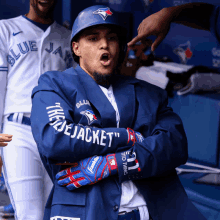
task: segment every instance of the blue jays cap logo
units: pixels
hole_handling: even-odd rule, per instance
[[[103,19],[104,20],[109,16],[111,16],[113,14],[108,7],[104,8],[101,8],[93,12],[93,14],[97,14],[101,16]]]
[[[97,120],[97,118],[92,110],[88,110],[88,109],[84,111],[79,112],[81,113],[79,114],[85,115],[88,121],[88,125],[90,125],[93,121]]]

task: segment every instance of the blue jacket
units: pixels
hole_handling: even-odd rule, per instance
[[[36,142],[43,162],[54,184],[46,206],[44,220],[54,219],[61,219],[54,216],[64,216],[70,219],[91,220],[116,220],[120,204],[121,192],[121,182],[131,179],[145,199],[150,213],[154,220],[165,220],[169,219],[184,220],[204,219],[189,200],[175,172],[176,167],[187,162],[187,142],[181,119],[167,105],[167,96],[165,91],[148,83],[133,78],[121,76],[115,76],[113,89],[120,115],[120,128],[116,127],[116,112],[100,88],[92,78],[77,65],[76,69],[71,68],[63,72],[47,72],[40,77],[38,86],[34,88],[32,95],[32,110],[31,119],[33,135]],[[66,167],[55,164],[66,161],[73,162],[96,155],[105,155],[109,153],[115,153],[119,169],[119,175],[109,177],[93,185],[85,186],[74,191],[70,191],[64,187],[58,185],[55,176],[58,172]],[[132,147],[127,147],[127,126],[142,133],[145,138],[142,143],[137,143]]]

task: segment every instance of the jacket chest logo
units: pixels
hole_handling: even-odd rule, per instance
[[[84,111],[79,112],[81,113],[79,114],[85,115],[88,121],[88,125],[90,125],[93,121],[97,120],[97,118],[92,110],[88,110],[88,109]]]

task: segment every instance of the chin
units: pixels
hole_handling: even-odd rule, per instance
[[[102,78],[107,77],[113,75],[113,72],[102,72],[98,71],[100,72],[94,72],[93,75],[95,74],[101,76],[99,77],[104,77]]]
[[[116,68],[110,67],[105,67],[103,68],[99,69],[101,70],[97,70],[98,73],[104,75],[110,75],[114,72]]]
[[[53,8],[51,7],[41,7],[41,6],[37,8],[38,13],[39,17],[44,18],[46,18],[51,17],[53,10]]]
[[[104,71],[98,71],[96,72],[95,72],[92,74],[95,81],[99,84],[111,84],[112,82],[112,77],[114,74],[114,72],[112,71],[108,72]]]

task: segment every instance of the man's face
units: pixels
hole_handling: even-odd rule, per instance
[[[37,15],[41,18],[45,18],[50,17],[53,12],[54,9],[57,2],[57,0],[30,0],[30,5],[34,10]]]
[[[98,74],[104,77],[113,73],[117,65],[119,56],[119,40],[117,34],[109,27],[100,26],[90,28],[84,31],[81,35],[78,42],[73,42],[73,49],[75,53],[79,58],[81,68],[94,78],[94,74]]]

